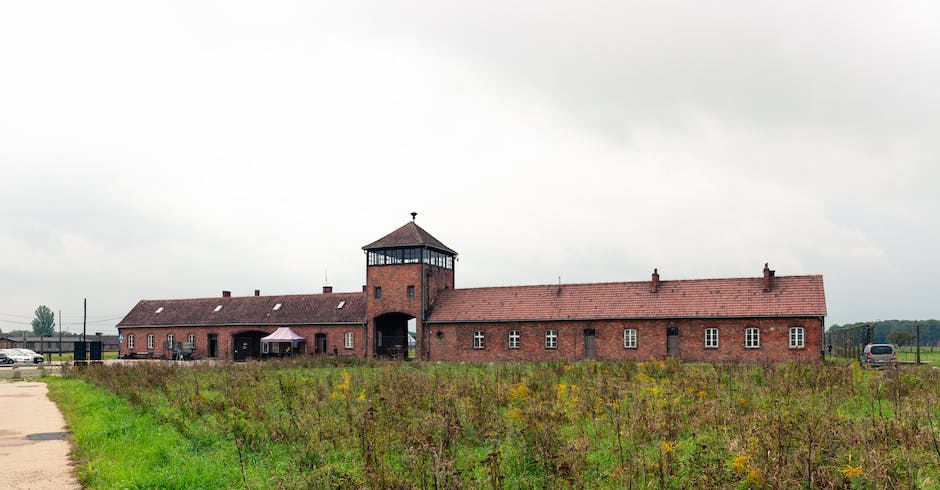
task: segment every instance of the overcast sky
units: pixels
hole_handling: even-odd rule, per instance
[[[66,329],[81,330],[82,298],[88,298],[89,331],[110,331],[138,300],[235,295],[318,292],[327,281],[337,291],[359,291],[366,278],[362,246],[403,225],[416,210],[418,224],[459,253],[456,287],[645,280],[656,266],[663,279],[759,276],[766,261],[778,275],[824,274],[830,325],[866,320],[937,318],[940,236],[940,8],[937,2],[790,1],[414,2],[186,2],[2,2],[0,14],[0,330],[26,329],[38,304],[62,311]]]

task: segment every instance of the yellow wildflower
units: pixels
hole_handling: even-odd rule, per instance
[[[662,447],[663,455],[668,454],[673,451],[676,447],[678,442],[674,441],[666,441],[662,440],[664,441],[660,441],[660,443]]]
[[[852,464],[847,464],[846,467],[841,470],[840,471],[845,478],[850,478],[857,477],[862,475],[862,471],[861,466],[855,467],[850,465]]]
[[[745,481],[757,485],[761,485],[765,482],[759,470],[755,468],[750,468],[750,470],[745,478]]]
[[[706,392],[703,390],[699,390],[697,393],[698,398],[703,398],[706,396]]]
[[[361,401],[365,401],[366,400],[366,396],[365,393],[366,392],[365,388],[363,388],[360,394],[357,398],[357,400]]]
[[[512,401],[522,401],[527,400],[532,391],[522,382],[512,386],[509,391],[509,396]]]
[[[735,457],[732,463],[732,468],[739,473],[744,473],[748,470],[749,464],[748,466],[749,458],[746,454],[740,454]]]

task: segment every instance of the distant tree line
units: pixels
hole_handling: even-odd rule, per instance
[[[872,342],[877,343],[889,343],[901,346],[913,346],[916,342],[916,328],[915,323],[920,325],[920,342],[922,346],[940,346],[940,320],[924,320],[920,321],[906,320],[883,320],[885,321],[862,322],[840,325],[834,325],[829,328],[830,332],[862,326],[870,324],[872,328]]]

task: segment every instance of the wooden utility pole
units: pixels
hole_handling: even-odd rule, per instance
[[[920,334],[920,327],[919,322],[915,322],[916,342],[916,364],[919,365],[921,364],[921,354],[920,349],[921,345]]]

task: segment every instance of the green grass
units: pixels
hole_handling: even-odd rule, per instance
[[[60,354],[48,352],[44,354],[47,360],[56,361],[70,361],[74,360],[74,354],[70,352]],[[117,359],[119,354],[116,350],[112,352],[103,352],[102,355],[103,359]]]
[[[199,447],[184,437],[171,426],[157,421],[151,415],[134,408],[129,402],[79,379],[45,378],[49,386],[49,394],[62,410],[69,426],[74,447],[73,457],[78,463],[78,476],[84,488],[193,488],[196,481],[199,488],[232,488],[241,485],[236,476],[223,468],[233,460],[234,448],[219,447],[216,442]]]
[[[912,366],[882,371],[859,368],[857,364],[779,365],[684,365],[678,362],[497,364],[369,362],[330,357],[311,360],[218,365],[155,363],[132,366],[92,366],[67,372],[68,378],[50,383],[74,431],[83,481],[91,488],[125,487],[272,488],[761,488],[817,487],[822,488],[939,488],[940,466],[940,371]]]
[[[940,366],[940,348],[932,347],[921,347],[921,362],[926,362],[936,366]],[[916,358],[916,348],[905,346],[898,349],[898,359],[902,361],[907,361],[914,362]]]

